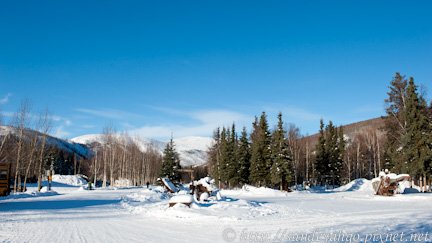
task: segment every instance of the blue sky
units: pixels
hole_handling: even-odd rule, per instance
[[[142,136],[165,139],[173,132],[176,137],[191,135],[210,136],[216,126],[229,124],[234,121],[240,126],[250,126],[254,116],[266,110],[272,123],[278,111],[282,111],[286,122],[296,123],[305,135],[315,133],[319,127],[319,119],[332,120],[337,124],[345,124],[383,115],[387,86],[396,71],[415,77],[418,83],[430,88],[432,77],[432,2],[426,1],[364,1],[115,1],[2,1],[0,6],[0,109],[7,119],[17,108],[21,100],[30,98],[33,114],[47,107],[55,118],[54,135],[67,138],[89,133],[101,133],[103,125],[112,124],[120,131],[128,131]]]

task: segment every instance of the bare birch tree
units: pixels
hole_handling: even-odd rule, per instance
[[[24,144],[24,136],[25,130],[28,124],[29,116],[30,105],[28,100],[23,100],[16,114],[15,115],[13,124],[16,130],[17,140],[16,145],[17,151],[15,168],[14,187],[14,193],[22,190],[21,185],[22,167],[21,163]]]

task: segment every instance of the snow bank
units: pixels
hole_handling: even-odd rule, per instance
[[[128,210],[133,213],[141,213],[141,212],[146,210],[147,209],[147,205],[152,204],[156,204],[162,201],[166,201],[169,198],[167,194],[162,192],[163,188],[159,188],[162,190],[155,190],[145,189],[139,192],[133,193],[122,197],[122,200],[121,205]]]
[[[3,197],[0,197],[0,200],[16,199],[29,198],[45,196],[51,196],[60,195],[55,191],[47,191],[46,187],[43,187],[41,191],[42,192],[35,191],[31,191],[19,193],[11,194],[7,196]]]
[[[338,192],[349,192],[354,191],[371,193],[375,193],[374,188],[373,190],[372,182],[369,180],[361,178],[362,179],[356,179],[347,184],[337,188],[336,188],[331,191]]]
[[[80,186],[87,185],[87,181],[84,179],[83,179],[81,175],[53,175],[53,182],[64,184],[72,186]]]
[[[288,192],[273,189],[264,187],[256,187],[249,185],[244,185],[241,189],[233,190],[222,190],[221,192],[222,196],[229,195],[237,196],[250,197],[257,197],[255,196],[262,197],[286,197],[288,194]]]
[[[134,214],[141,214],[149,216],[153,218],[157,218],[182,221],[186,219],[190,220],[208,222],[209,220],[214,221],[226,220],[233,221],[271,216],[280,213],[278,209],[272,208],[266,201],[256,200],[251,195],[251,200],[245,199],[240,199],[232,197],[225,197],[218,201],[202,202],[195,201],[192,195],[188,194],[184,191],[179,192],[170,197],[171,194],[165,193],[161,191],[144,189],[144,190],[124,196],[121,203],[122,207]],[[252,195],[258,194],[270,196],[279,195],[286,195],[283,193],[278,193],[270,189],[267,190],[258,188],[250,187],[245,194]],[[175,204],[173,207],[168,204]],[[191,204],[189,207],[184,204]]]
[[[189,204],[193,202],[193,198],[192,195],[186,194],[184,195],[177,195],[173,197],[169,200],[169,203],[187,203]]]
[[[116,187],[129,187],[133,186],[133,184],[131,180],[127,179],[117,179],[119,180],[115,180],[114,185]]]

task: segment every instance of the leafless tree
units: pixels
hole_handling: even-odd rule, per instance
[[[38,191],[40,191],[42,187],[42,175],[43,169],[44,159],[46,152],[46,147],[47,137],[50,132],[52,128],[52,120],[50,115],[48,109],[44,109],[46,110],[40,114],[39,119],[39,126],[38,126],[40,134],[41,134],[40,139],[40,143],[38,159],[37,170],[36,175],[37,173],[38,187]]]
[[[30,105],[28,100],[23,100],[19,108],[14,117],[14,121],[13,123],[16,130],[17,136],[17,140],[16,145],[17,151],[15,168],[14,187],[14,193],[22,190],[21,185],[22,167],[21,162],[23,156],[22,155],[24,144],[24,135],[26,127],[28,126]]]
[[[4,161],[5,159],[4,153],[6,142],[9,136],[9,133],[7,132],[2,136],[4,137],[0,137],[0,163]],[[0,126],[4,125],[3,124],[3,116],[0,110]]]

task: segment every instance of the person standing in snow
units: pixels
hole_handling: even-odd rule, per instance
[[[147,189],[149,189],[149,185],[150,185],[149,181],[146,182]]]

